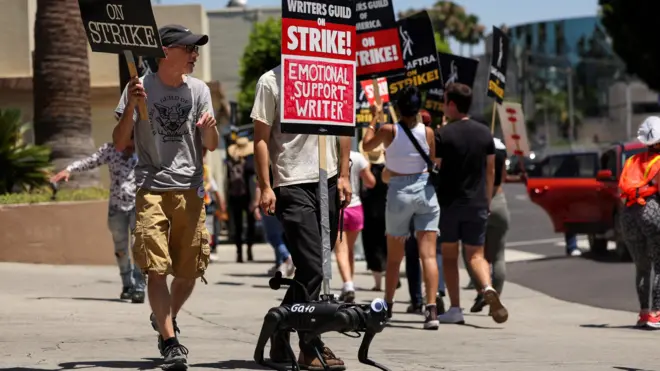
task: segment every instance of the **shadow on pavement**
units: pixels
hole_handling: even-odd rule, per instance
[[[644,330],[633,325],[612,326],[608,324],[583,324],[585,325],[580,325],[580,327],[584,328],[588,328],[609,329],[625,329]]]
[[[228,273],[227,276],[234,277],[242,278],[243,277],[262,278],[271,278],[272,276],[266,273],[260,274],[254,273],[256,274],[240,273]]]
[[[194,368],[201,368],[224,369],[249,370],[268,370],[270,369],[260,365],[253,361],[247,360],[230,360],[226,361],[222,361],[215,363],[195,364],[190,366]]]
[[[153,358],[144,358],[139,361],[90,361],[70,362],[58,364],[62,368],[59,370],[71,370],[84,367],[87,368],[95,367],[113,369],[126,369],[149,370],[153,369],[159,366],[161,362],[161,359]]]
[[[614,366],[613,369],[621,370],[626,371],[654,371],[652,370],[642,369],[631,367],[626,367]]]
[[[33,299],[38,300],[62,300],[60,299],[68,300],[91,301],[103,301],[108,302],[127,303],[127,301],[115,298],[111,299],[112,298],[102,298],[82,297],[38,297]]]
[[[391,319],[388,324],[388,327],[399,328],[412,329],[416,329],[423,330],[423,321],[406,321]],[[475,329],[494,330],[501,330],[504,328],[496,327],[487,327],[466,323],[457,326],[461,326],[470,327]],[[447,326],[452,324],[442,324],[439,326]]]
[[[241,286],[245,284],[243,283],[227,281],[220,281],[215,283],[217,284],[216,285],[234,286]]]

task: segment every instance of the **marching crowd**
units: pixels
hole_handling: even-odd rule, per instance
[[[422,98],[416,86],[405,87],[397,94],[392,108],[399,118],[394,124],[381,122],[383,106],[371,106],[373,119],[366,129],[358,151],[352,151],[351,138],[326,136],[330,237],[342,280],[341,301],[354,302],[355,243],[361,234],[368,268],[373,275],[375,292],[383,291],[390,319],[396,291],[400,286],[399,268],[404,256],[411,302],[406,312],[424,314],[424,329],[436,330],[440,323],[457,324],[465,322],[460,304],[458,256],[462,254],[477,295],[471,312],[487,309],[496,323],[506,322],[509,315],[500,298],[505,280],[504,248],[510,218],[502,185],[509,178],[505,170],[506,149],[501,141],[493,137],[486,121],[468,116],[473,94],[467,85],[452,83],[446,87],[443,125],[433,130],[429,113],[421,109]],[[184,26],[168,25],[159,29],[166,56],[158,61],[158,72],[130,80],[115,110],[117,121],[112,140],[86,159],[76,161],[53,177],[52,181],[68,180],[71,174],[107,164],[111,175],[108,220],[123,286],[120,298],[143,304],[146,296],[152,309],[151,322],[166,366],[172,369],[186,369],[188,349],[178,340],[177,314],[190,296],[198,278],[205,282],[204,274],[212,258],[206,211],[212,201],[224,202],[204,163],[204,155],[218,147],[219,135],[207,84],[189,75],[208,36],[193,34]],[[228,199],[235,223],[236,262],[243,262],[242,215],[248,215],[247,260],[252,260],[255,220],[261,220],[267,241],[274,247],[276,269],[304,284],[313,298],[319,295],[323,278],[318,199],[319,166],[317,136],[281,133],[279,120],[281,68],[276,67],[259,77],[251,118],[255,124],[253,145],[240,137],[228,152]],[[630,230],[640,230],[627,238],[640,257],[658,249],[658,205],[655,192],[641,194],[649,199],[630,208],[624,219]],[[639,269],[640,321],[658,323],[656,312],[660,297],[659,280],[648,281],[647,269],[660,270],[657,258]],[[300,342],[299,363],[303,369],[322,369],[322,361],[335,370],[344,370],[344,362],[317,338],[310,343]],[[274,362],[289,362],[285,348],[288,336],[272,337],[270,355]],[[660,142],[660,118],[647,124],[651,133],[646,142],[655,154]],[[290,288],[281,303],[291,304],[305,300]],[[151,114],[148,121],[140,118],[138,106],[145,101]],[[660,180],[659,161],[643,176]],[[245,183],[251,174],[257,179],[253,192]],[[170,126],[167,132],[154,129],[155,124]],[[655,306],[643,303],[652,292]],[[166,278],[171,274],[174,278],[169,288]]]

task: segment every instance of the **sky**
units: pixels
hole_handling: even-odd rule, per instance
[[[597,14],[598,6],[598,0],[555,0],[551,1],[537,0],[454,0],[454,2],[464,7],[468,13],[476,14],[488,31],[494,26],[505,24],[509,26],[537,21],[584,16],[593,16]],[[176,4],[202,4],[207,11],[222,8],[227,4],[228,0],[153,0],[153,2],[165,5]],[[435,0],[394,0],[395,12],[411,8],[420,10],[426,7],[431,7]],[[281,6],[281,0],[247,0],[247,7],[274,6]],[[456,43],[452,41],[451,46],[454,54],[460,54],[460,49]],[[483,53],[483,44],[474,48],[473,53],[478,54]]]

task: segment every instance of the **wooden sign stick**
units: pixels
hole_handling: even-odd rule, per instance
[[[321,219],[320,221],[322,245],[322,265],[323,273],[322,292],[328,299],[331,294],[330,282],[332,277],[332,255],[330,235],[329,206],[327,160],[327,140],[325,135],[318,135],[319,167],[319,202]],[[341,212],[339,209],[337,212]]]
[[[495,100],[493,103],[492,113],[491,126],[491,134],[494,135],[495,121],[496,119],[497,103]]]
[[[132,51],[128,50],[124,50],[124,54],[127,64],[129,72],[131,79],[136,78],[134,77],[139,77],[137,69]],[[138,105],[139,116],[140,120],[148,121],[149,117],[148,116],[148,112],[146,102],[143,98]]]

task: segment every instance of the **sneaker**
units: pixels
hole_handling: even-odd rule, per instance
[[[289,261],[282,263],[277,269],[282,273],[283,277],[290,277],[294,275],[295,271],[295,266],[292,261]]]
[[[580,249],[576,248],[569,251],[567,251],[567,255],[571,257],[579,257],[582,255],[582,251]]]
[[[339,297],[339,301],[342,301],[346,303],[354,303],[355,299],[355,291],[351,290],[349,291],[342,291],[341,295]]]
[[[494,321],[499,324],[508,321],[508,311],[501,302],[499,295],[493,288],[489,287],[483,291],[484,300],[489,306],[491,315]]]
[[[636,327],[640,328],[655,329],[660,329],[660,314],[655,313],[645,313],[640,315]]]
[[[302,370],[317,371],[324,371],[325,369],[321,361],[316,354],[314,351],[306,352],[301,351],[298,360],[298,364]],[[346,369],[343,360],[334,355],[334,354],[328,347],[324,347],[321,351],[321,355],[329,370],[336,371],[342,371]]]
[[[478,313],[482,311],[487,304],[486,303],[483,296],[484,295],[478,294],[474,301],[474,303],[470,310],[471,313]]]
[[[165,356],[163,342],[164,341],[160,332],[158,328],[158,325],[155,318],[155,314],[151,313],[150,317],[150,321],[153,329],[159,334],[158,337],[158,349],[161,353],[161,355]],[[175,318],[172,319],[175,337],[179,338],[178,337],[179,332],[180,334],[180,329],[178,328],[177,323]]]
[[[427,305],[425,309],[425,319],[424,323],[423,328],[429,330],[438,330],[439,324],[436,305]]]
[[[274,276],[275,274],[279,269],[279,267],[277,265],[273,265],[267,272],[267,274],[270,276]]]
[[[445,304],[444,306],[443,296],[445,295],[439,294],[436,297],[436,304],[437,314],[440,315],[445,313]]]
[[[133,288],[129,286],[124,286],[120,295],[120,299],[123,300],[130,300],[132,296]]]
[[[439,323],[450,324],[465,324],[462,309],[458,307],[451,307],[443,314],[437,316]]]
[[[131,302],[137,304],[141,304],[145,302],[145,292],[143,291],[135,291],[134,293],[133,291],[131,298]]]
[[[413,314],[423,314],[423,305],[421,304],[417,304],[413,303],[408,306],[406,310],[406,313]]]
[[[187,370],[188,367],[187,362],[188,349],[184,346],[180,344],[176,344],[168,347],[164,349],[163,354],[164,360],[162,365],[162,369],[165,370],[177,371],[180,370]]]

